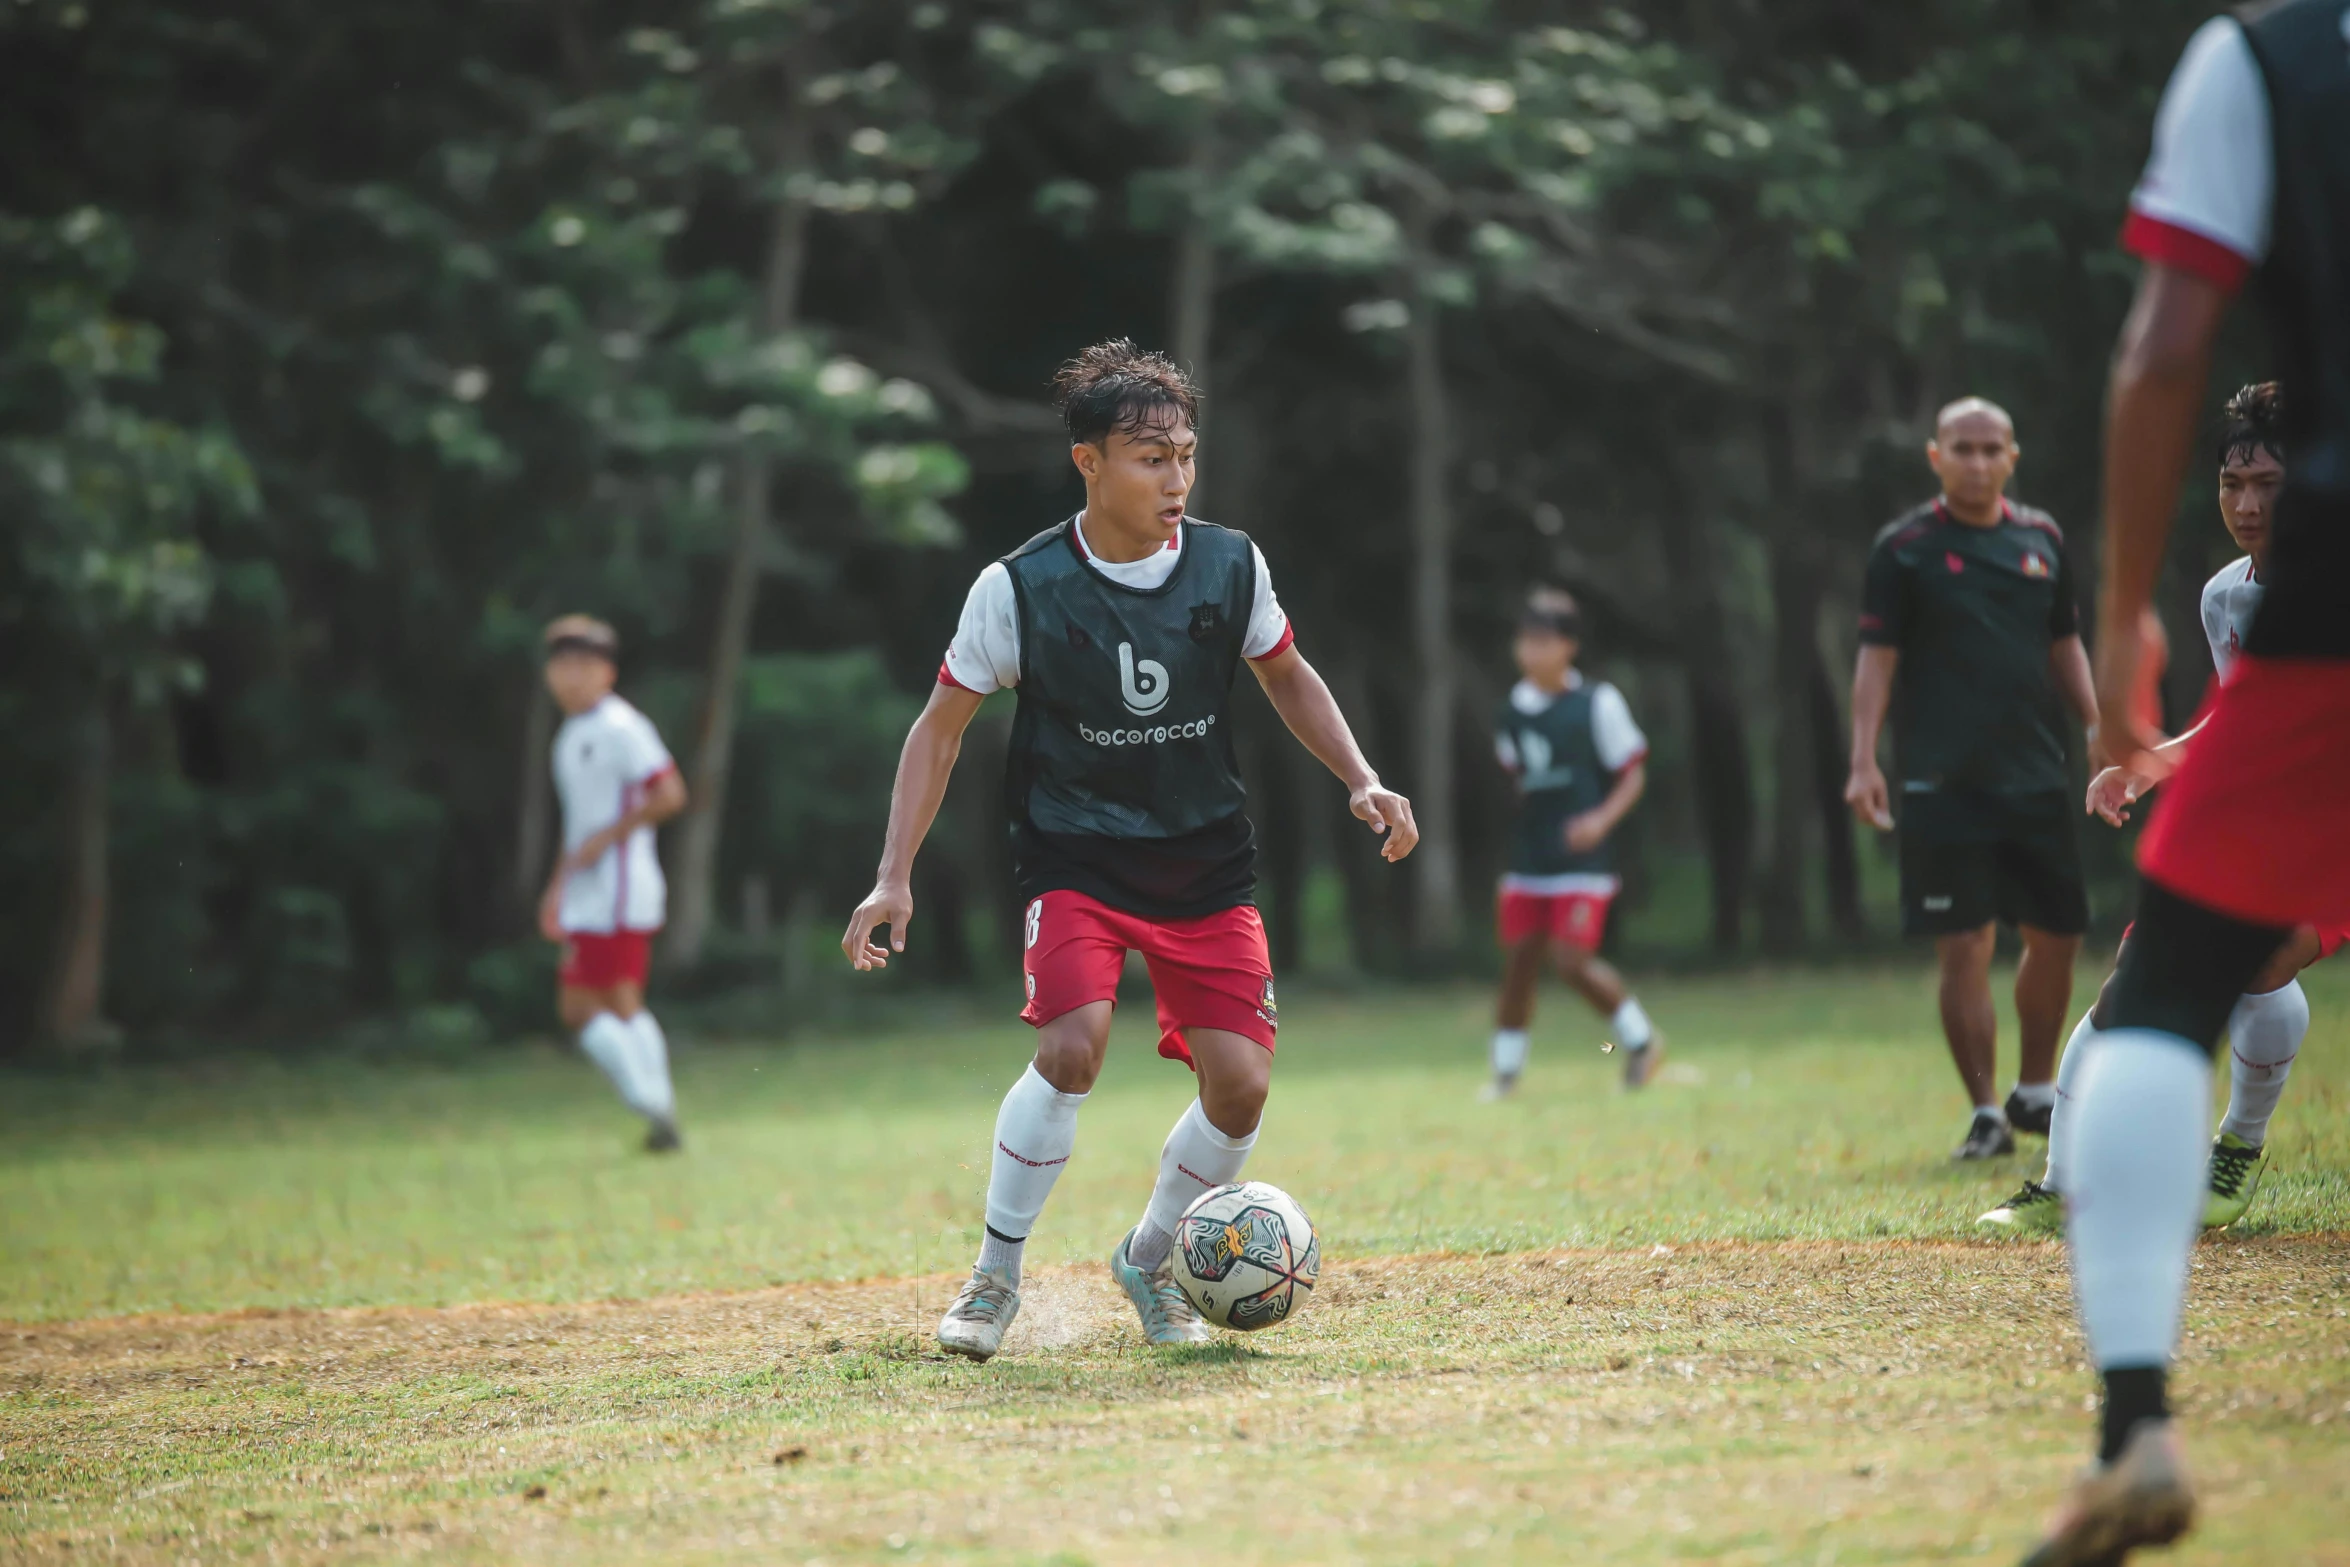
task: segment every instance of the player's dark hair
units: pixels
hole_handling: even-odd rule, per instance
[[[607,623],[584,614],[568,614],[550,622],[542,632],[543,655],[549,659],[570,652],[588,653],[617,664],[619,652],[619,640],[616,631]]]
[[[1572,596],[1561,589],[1544,587],[1533,590],[1519,615],[1518,628],[1521,632],[1543,632],[1580,641],[1583,629],[1580,608]]]
[[[1121,338],[1092,345],[1062,365],[1054,377],[1055,400],[1072,441],[1100,444],[1114,431],[1131,435],[1143,430],[1167,428],[1179,418],[1198,429],[1200,395],[1184,371],[1165,355],[1140,349],[1131,339]]]
[[[2271,381],[2244,386],[2229,399],[2222,412],[2226,427],[2218,447],[2218,462],[2222,468],[2239,461],[2248,461],[2256,452],[2264,450],[2281,462],[2285,461],[2284,430],[2284,398],[2280,382]]]

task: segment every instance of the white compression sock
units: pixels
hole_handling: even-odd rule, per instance
[[[1194,1099],[1172,1129],[1164,1145],[1158,1179],[1143,1218],[1128,1249],[1128,1259],[1146,1271],[1154,1269],[1170,1254],[1175,1226],[1188,1205],[1206,1191],[1237,1180],[1256,1141],[1257,1130],[1239,1138],[1228,1137],[1209,1122],[1199,1101]]]
[[[2041,1184],[2061,1193],[2069,1190],[2066,1165],[2082,1075],[2097,1040],[2102,1037],[2086,1012],[2064,1046],[2055,1082],[2055,1096],[2048,1135],[2047,1159]]]
[[[675,1113],[675,1097],[669,1068],[666,1038],[661,1026],[649,1010],[641,1009],[627,1024],[633,1036],[638,1083],[649,1107],[644,1113],[662,1119],[672,1119]]]
[[[1652,1041],[1654,1031],[1652,1023],[1636,998],[1628,997],[1611,1015],[1610,1024],[1620,1046],[1634,1050],[1644,1048]]]
[[[2231,1014],[2228,1029],[2231,1058],[2231,1099],[2220,1129],[2256,1147],[2264,1143],[2267,1129],[2310,1023],[2309,1001],[2297,979],[2272,992],[2243,995]]]
[[[978,1265],[1018,1286],[1025,1243],[1073,1149],[1078,1111],[1087,1096],[1056,1090],[1031,1064],[1003,1099],[997,1120],[985,1212],[986,1229]]]
[[[630,1109],[647,1116],[658,1113],[642,1082],[639,1061],[640,1049],[634,1027],[610,1012],[598,1012],[580,1032],[579,1039],[583,1051],[603,1070]]]
[[[2075,1286],[2085,1333],[2099,1369],[2166,1366],[2175,1348],[2187,1282],[2190,1249],[2198,1231],[2204,1197],[2210,1066],[2202,1051],[2182,1037],[2140,1028],[2102,1032],[2080,1080],[2065,1193]]]
[[[2027,1084],[2019,1081],[2013,1086],[2013,1095],[2025,1108],[2046,1109],[2052,1107],[2055,1101],[2056,1091],[2053,1082]]]
[[[1497,1029],[1492,1037],[1491,1048],[1491,1062],[1496,1078],[1514,1079],[1522,1073],[1529,1057],[1529,1035],[1526,1029]]]

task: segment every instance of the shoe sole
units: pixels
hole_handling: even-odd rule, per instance
[[[2062,1223],[2044,1225],[2020,1219],[2010,1210],[2001,1209],[1980,1215],[1976,1222],[1978,1227],[1999,1233],[2021,1237],[2040,1238],[2055,1238],[2063,1235]]]

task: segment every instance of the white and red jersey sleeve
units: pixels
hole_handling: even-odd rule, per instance
[[[1612,774],[1645,759],[1650,746],[1631,714],[1628,703],[1618,688],[1603,680],[1593,690],[1591,714],[1592,736],[1602,765]]]
[[[938,681],[983,695],[1018,685],[1020,665],[1020,640],[1016,597],[1007,569],[997,561],[983,570],[970,589],[955,633],[938,672]],[[1288,649],[1295,635],[1274,591],[1267,562],[1252,542],[1255,563],[1253,600],[1242,652],[1251,660],[1269,659]],[[1171,544],[1169,549],[1136,562],[1106,562],[1086,552],[1095,567],[1113,580],[1145,592],[1163,585],[1179,562],[1181,552]],[[1086,548],[1082,530],[1078,532],[1080,548]]]
[[[651,721],[622,698],[612,694],[587,711],[568,718],[555,737],[552,769],[563,812],[563,842],[567,854],[641,805],[656,782],[677,768]],[[567,932],[655,931],[664,923],[666,888],[652,828],[640,828],[591,863],[568,874],[561,898],[560,923]]]
[[[2195,33],[2169,83],[2156,118],[2152,154],[2133,196],[2123,236],[2124,247],[2144,260],[2194,274],[2232,293],[2268,254],[2276,180],[2267,89],[2245,33],[2235,20],[2217,17]]]

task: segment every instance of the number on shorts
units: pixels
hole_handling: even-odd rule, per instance
[[[1027,909],[1025,919],[1025,948],[1033,949],[1038,939],[1041,915],[1042,901],[1041,897],[1031,902]]]

